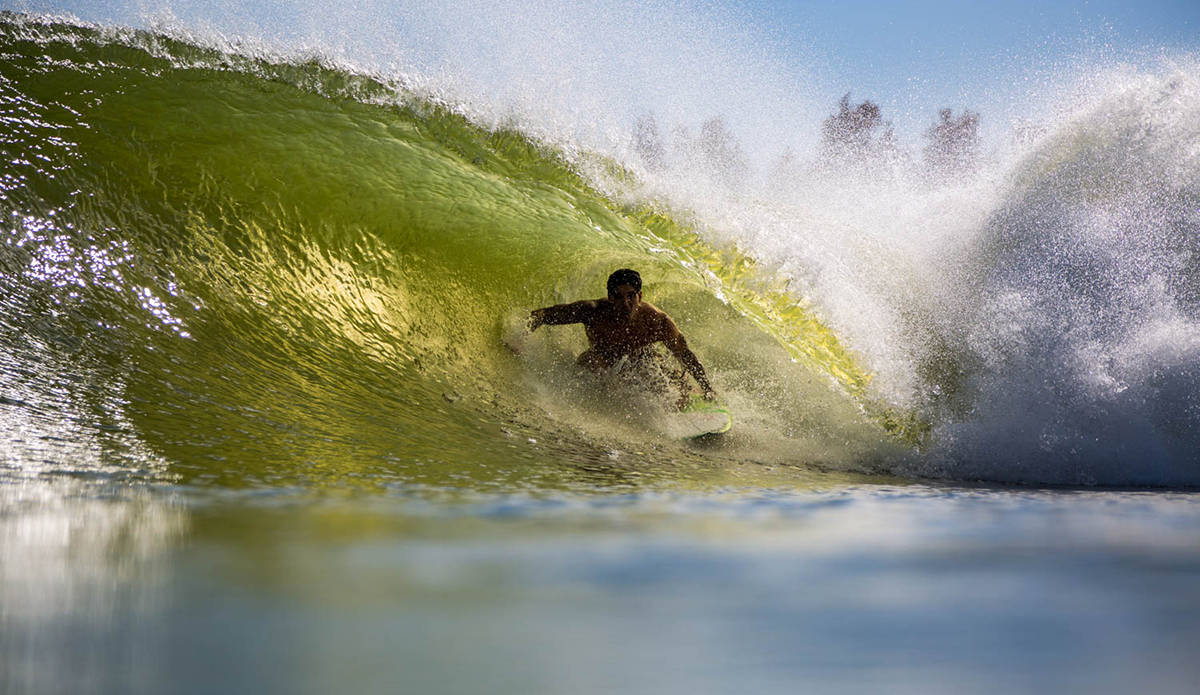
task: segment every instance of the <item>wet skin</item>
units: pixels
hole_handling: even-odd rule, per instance
[[[688,347],[685,339],[669,316],[649,303],[642,301],[642,293],[629,284],[616,286],[607,298],[581,301],[538,309],[531,312],[529,327],[532,332],[543,325],[583,324],[590,347],[579,356],[577,363],[594,372],[612,367],[626,356],[632,361],[644,360],[649,354],[648,348],[655,343],[662,342],[699,384],[706,398],[715,398],[715,394],[698,359]]]

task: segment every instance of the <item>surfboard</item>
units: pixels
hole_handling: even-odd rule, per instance
[[[716,401],[710,401],[694,394],[679,412],[669,415],[668,427],[672,436],[681,439],[694,439],[706,436],[723,434],[732,428],[732,416],[724,405]]]

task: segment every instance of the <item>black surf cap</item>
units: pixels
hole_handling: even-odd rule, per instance
[[[640,276],[637,271],[627,268],[616,270],[611,274],[607,281],[607,291],[609,295],[613,294],[617,287],[621,285],[629,285],[639,292],[641,291],[642,283]]]

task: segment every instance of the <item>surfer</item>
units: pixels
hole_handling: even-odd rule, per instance
[[[607,298],[580,301],[537,309],[531,312],[528,325],[531,332],[543,325],[583,324],[590,347],[579,356],[576,363],[594,373],[609,369],[625,360],[635,366],[643,366],[653,359],[652,345],[661,342],[680,362],[701,388],[705,399],[715,400],[716,396],[703,367],[670,316],[642,299],[640,274],[630,269],[620,269],[611,274],[607,282]],[[680,373],[680,386],[685,377]],[[686,391],[680,395],[686,401]]]

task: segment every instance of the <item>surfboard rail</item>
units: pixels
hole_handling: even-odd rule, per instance
[[[672,436],[681,439],[694,439],[706,436],[724,434],[732,428],[732,417],[727,407],[718,401],[707,400],[697,395],[692,395],[678,413],[672,414],[669,425]]]

